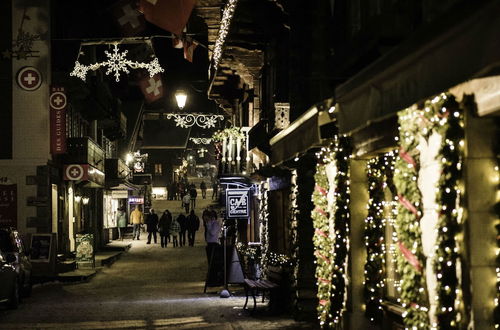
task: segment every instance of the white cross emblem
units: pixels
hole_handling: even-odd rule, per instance
[[[37,79],[37,78],[33,76],[31,72],[29,72],[26,77],[25,77],[22,79],[28,83],[28,85],[29,85],[33,84]]]
[[[152,77],[148,81],[149,85],[146,89],[146,92],[149,94],[154,94],[152,95],[157,96],[160,94],[160,90],[158,89],[162,86],[162,82],[161,80],[157,80]]]
[[[119,24],[123,26],[127,24],[128,23],[133,27],[131,28],[136,28],[140,25],[137,17],[141,16],[140,15],[137,11],[132,8],[130,4],[128,4],[124,6],[123,5],[122,9],[124,13],[125,14],[118,19]]]
[[[60,106],[60,105],[63,101],[63,99],[59,96],[58,96],[54,99],[54,103],[58,106]]]
[[[79,170],[77,168],[73,168],[71,171],[72,178],[73,177],[77,177],[78,173],[79,175]]]

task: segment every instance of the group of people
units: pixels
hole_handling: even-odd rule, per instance
[[[174,247],[182,247],[186,245],[186,236],[188,246],[194,246],[196,234],[200,226],[200,220],[192,208],[186,216],[182,211],[175,219],[168,209],[163,212],[160,218],[152,208],[144,220],[143,214],[137,206],[130,214],[130,222],[133,226],[133,240],[140,240],[141,226],[145,223],[147,234],[147,244],[151,244],[152,241],[157,244],[157,236],[159,233],[161,247],[164,248],[171,242]],[[219,236],[221,228],[221,224],[218,220],[217,212],[211,207],[207,207],[202,214],[202,221],[204,228],[204,236],[207,246],[219,245]],[[126,219],[124,211],[122,216]],[[120,235],[123,240],[123,232]]]
[[[159,234],[161,247],[163,248],[167,247],[168,243],[172,242],[173,247],[181,247],[186,245],[186,233],[189,246],[194,246],[196,231],[199,231],[200,221],[193,209],[187,216],[181,212],[175,219],[169,210],[165,210],[159,218],[154,209],[150,209],[150,212],[144,221],[142,212],[137,208],[132,211],[130,218],[133,228],[133,240],[140,239],[141,226],[144,222],[148,234],[147,239],[147,244],[151,244],[152,240],[156,245],[157,241],[157,234]]]

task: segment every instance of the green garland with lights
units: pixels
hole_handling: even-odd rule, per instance
[[[493,313],[493,318],[495,326],[495,329],[500,329],[500,254],[497,250],[496,259],[496,296],[494,301],[495,305]],[[497,142],[494,146],[494,151],[496,158],[496,165],[494,169],[496,177],[495,180],[497,187],[497,197],[500,193],[500,120],[496,119],[496,130],[495,134],[497,138],[493,139]],[[496,240],[497,248],[500,248],[500,201],[497,201],[494,207],[494,213],[497,219],[495,226],[497,233]]]
[[[396,226],[399,248],[402,253],[397,253],[397,261],[398,271],[401,277],[401,296],[402,304],[405,309],[403,316],[406,328],[413,329],[429,329],[429,322],[427,304],[425,277],[423,273],[423,266],[425,262],[422,245],[420,225],[419,221],[422,214],[420,207],[421,203],[421,194],[417,184],[419,152],[417,148],[420,129],[417,124],[419,112],[413,109],[407,109],[399,112],[399,135],[398,139],[400,147],[399,154],[395,162],[394,183],[398,193],[398,212]]]
[[[319,303],[317,309],[321,327],[332,328],[340,326],[342,322],[342,315],[346,307],[346,295],[347,260],[349,249],[349,230],[350,224],[349,201],[350,196],[349,175],[349,162],[351,155],[351,147],[348,137],[336,137],[332,145],[328,148],[323,148],[317,154],[318,161],[317,172],[315,176],[316,186],[312,196],[315,207],[312,213],[315,231],[314,239],[316,262],[316,272]],[[326,198],[329,186],[326,174],[326,165],[333,162],[337,170],[335,178],[334,205],[330,210]]]
[[[426,110],[424,113],[434,117],[434,128],[443,137],[438,157],[441,157],[441,170],[436,197],[436,203],[440,208],[437,226],[436,256],[434,262],[434,270],[437,275],[437,300],[438,304],[436,314],[439,329],[458,329],[460,322],[457,309],[455,305],[460,293],[459,278],[457,272],[457,261],[460,256],[456,236],[461,230],[459,206],[461,194],[459,187],[462,176],[462,155],[461,150],[464,134],[462,113],[454,97],[449,94],[443,94],[431,101],[427,101],[425,105]]]
[[[297,289],[298,285],[298,269],[297,265],[298,257],[298,215],[299,211],[298,202],[298,186],[297,182],[298,174],[296,169],[291,170],[290,188],[290,192],[289,196],[290,202],[289,212],[290,218],[290,227],[289,231],[290,247],[291,258],[290,263],[293,271],[290,277],[290,285],[293,291],[292,294],[295,300],[299,299],[298,298],[298,293]]]
[[[267,256],[269,249],[269,243],[268,220],[269,216],[268,207],[268,198],[267,183],[262,183],[259,188],[260,188],[260,199],[259,208],[260,228],[261,250],[261,256]],[[262,273],[266,273],[265,272],[268,266],[267,260],[265,257],[261,257],[261,263],[262,261],[261,267]]]
[[[457,236],[461,230],[460,202],[461,198],[460,184],[462,172],[461,166],[463,141],[463,115],[454,97],[450,94],[443,94],[425,102],[424,110],[408,109],[399,113],[400,134],[399,138],[400,150],[396,165],[395,183],[397,188],[399,202],[397,228],[400,249],[401,253],[398,257],[398,266],[401,276],[401,297],[406,310],[404,317],[405,327],[430,328],[426,299],[437,300],[436,323],[431,326],[438,329],[459,329],[460,318],[457,303],[461,299],[460,281],[457,270],[460,251]],[[419,134],[427,138],[434,132],[440,134],[442,141],[437,157],[442,167],[440,177],[437,184],[436,203],[439,208],[436,230],[438,234],[435,244],[435,256],[433,264],[437,284],[435,297],[425,297],[426,289],[424,274],[425,257],[422,250],[421,231],[419,222],[422,215],[421,204],[421,194],[417,185],[419,164],[417,147]]]
[[[241,138],[241,139],[245,137],[240,128],[238,127],[233,127],[229,128],[226,128],[222,130],[219,130],[213,133],[212,138],[213,142],[218,142],[222,141],[226,138],[227,138],[231,136],[234,138]]]
[[[326,170],[326,166],[319,158],[319,161],[316,167],[315,182],[315,187],[312,198],[315,207],[312,212],[313,223],[315,230],[313,240],[315,247],[316,262],[317,294],[319,302],[317,309],[321,326],[327,326],[332,327],[333,321],[330,311],[331,306],[330,297],[332,289],[331,278],[333,275],[333,267],[332,263],[333,257],[333,241],[331,238],[329,220],[329,213],[327,197],[329,186]]]
[[[384,206],[385,198],[384,189],[386,185],[392,190],[394,190],[392,181],[394,165],[394,153],[390,152],[385,155],[373,158],[367,162],[367,172],[369,196],[368,210],[368,214],[365,220],[365,242],[367,253],[367,259],[364,272],[365,278],[364,284],[365,312],[366,317],[374,324],[381,324],[383,316],[382,301],[384,295],[385,277],[385,253],[386,249],[385,244],[385,231]]]

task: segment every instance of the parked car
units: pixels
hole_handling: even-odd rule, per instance
[[[15,261],[15,256],[11,254],[5,254],[0,249],[0,303],[7,303],[10,308],[17,308],[19,303],[19,293],[18,278],[16,270],[13,264]]]
[[[17,289],[22,297],[26,297],[31,295],[32,283],[32,266],[28,256],[28,252],[19,234],[15,229],[5,228],[0,228],[0,250],[3,253],[4,267],[9,268],[8,266],[13,267],[15,271],[17,280]]]

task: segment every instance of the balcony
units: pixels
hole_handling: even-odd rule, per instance
[[[64,162],[67,164],[88,164],[102,172],[104,172],[105,166],[105,154],[104,150],[91,139],[88,136],[83,138],[67,138],[67,153],[64,158]]]

